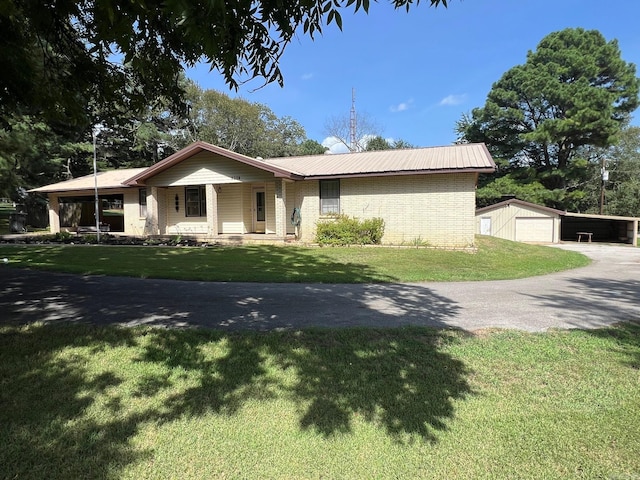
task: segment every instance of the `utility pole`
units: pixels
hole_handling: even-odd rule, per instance
[[[606,159],[604,158],[602,159],[601,174],[601,184],[600,207],[600,215],[604,215],[605,192],[605,184],[608,179],[609,173],[606,169]]]
[[[97,125],[92,131],[93,137],[93,165],[94,187],[95,211],[95,219],[96,235],[97,243],[100,243],[100,229],[99,206],[98,181],[97,180],[97,137],[100,131]]]

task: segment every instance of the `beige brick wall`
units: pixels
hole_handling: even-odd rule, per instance
[[[419,240],[434,246],[465,247],[474,244],[475,218],[475,191],[476,175],[472,173],[462,174],[439,174],[340,179],[340,207],[342,213],[362,219],[380,217],[385,220],[384,244],[411,244]],[[297,183],[297,197],[302,197],[302,217],[301,240],[310,242],[314,240],[316,223],[321,219],[319,213],[319,190],[318,181]]]

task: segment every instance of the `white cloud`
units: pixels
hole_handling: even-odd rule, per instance
[[[312,73],[306,73],[301,76],[302,81],[303,80],[309,80],[313,78],[314,76],[314,74]]]
[[[346,145],[337,139],[336,137],[331,136],[324,139],[321,143],[323,146],[329,149],[326,153],[331,154],[348,153],[349,150]]]
[[[459,105],[465,102],[467,98],[467,94],[452,94],[445,97],[439,102],[439,106],[452,106]]]
[[[409,100],[396,105],[392,105],[390,108],[390,112],[396,113],[408,110],[412,106],[413,102],[413,98]]]

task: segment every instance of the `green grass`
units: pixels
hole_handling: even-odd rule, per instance
[[[529,245],[487,237],[477,237],[478,252],[474,254],[465,252],[415,248],[373,248],[351,247],[311,248],[287,246],[201,247],[147,247],[83,245],[0,245],[0,257],[8,257],[10,266],[83,274],[97,274],[210,281],[229,281],[339,283],[448,281],[487,280],[518,278],[549,273],[587,265],[590,261],[581,254],[549,247]]]
[[[420,328],[378,330],[368,329],[257,333],[228,333],[211,331],[75,326],[0,327],[0,478],[41,479],[249,478],[300,479],[440,478],[445,479],[522,478],[556,479],[639,478],[640,462],[640,324],[630,323],[613,328],[591,331],[565,331],[540,334],[497,331],[471,335],[457,331]]]

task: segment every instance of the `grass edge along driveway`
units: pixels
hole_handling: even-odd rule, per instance
[[[106,275],[205,281],[297,283],[362,283],[495,280],[512,279],[546,274],[588,265],[591,261],[582,254],[544,246],[523,244],[490,237],[477,236],[477,253],[424,248],[304,247],[291,246],[189,247],[71,245],[0,245],[0,258],[8,258],[6,266],[80,274]]]

